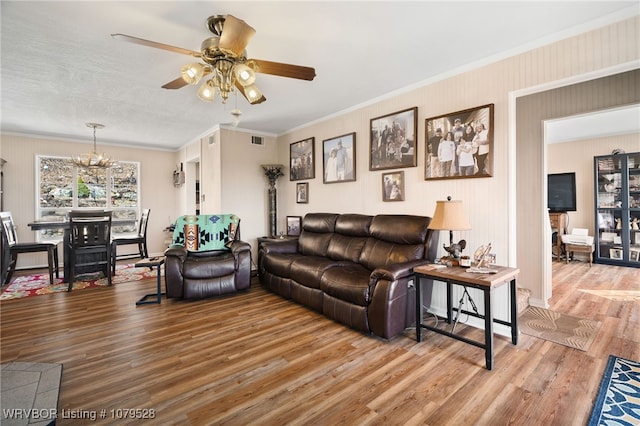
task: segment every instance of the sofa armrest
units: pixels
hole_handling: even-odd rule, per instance
[[[298,252],[298,239],[284,239],[286,240],[263,241],[260,245],[259,249],[264,253],[294,254]]]
[[[183,263],[187,256],[187,250],[184,246],[180,245],[172,245],[166,249],[164,253],[165,257],[177,257]]]
[[[234,256],[237,257],[240,253],[244,252],[252,250],[251,249],[251,247],[249,243],[240,240],[236,240],[231,243],[230,248]]]
[[[181,298],[183,294],[183,265],[187,255],[187,249],[180,245],[173,245],[164,251],[165,258],[165,262],[164,266],[165,270],[165,282],[167,297],[169,298],[174,297]]]
[[[235,267],[236,271],[235,276],[235,280],[236,290],[244,290],[250,288],[251,278],[252,256],[251,251],[251,247],[249,243],[239,240],[235,240],[230,246],[230,248],[235,260]]]
[[[413,275],[413,268],[430,263],[428,260],[420,259],[396,264],[392,264],[377,268],[370,274],[370,286],[374,286],[379,280],[384,280],[393,281]]]
[[[413,267],[424,265],[430,261],[421,259],[397,264],[393,264],[377,268],[371,273],[369,285],[372,298],[369,305],[368,318],[370,327],[374,334],[386,338],[390,338],[402,332],[409,324],[409,313],[414,311],[408,290],[408,284],[413,278]]]

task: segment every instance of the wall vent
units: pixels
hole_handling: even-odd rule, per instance
[[[259,136],[252,136],[251,139],[251,144],[256,145],[260,145],[260,146],[264,145],[264,141],[263,137]]]

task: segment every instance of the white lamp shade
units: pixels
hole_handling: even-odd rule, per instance
[[[188,84],[192,85],[196,85],[200,81],[204,74],[204,65],[197,63],[192,63],[184,66],[181,70],[181,76]]]
[[[197,95],[200,99],[206,102],[213,102],[215,95],[215,87],[212,81],[213,80],[209,80],[202,84],[202,86],[198,89]]]
[[[245,87],[251,85],[255,82],[255,77],[256,79],[255,73],[250,67],[245,64],[238,64],[234,66],[234,71],[237,80],[241,85]]]
[[[245,87],[245,94],[250,104],[251,103],[252,104],[260,99],[263,95],[260,89],[254,84],[250,85]]]
[[[462,201],[458,200],[448,200],[446,201],[437,201],[435,211],[428,227],[429,229],[438,230],[456,230],[454,231],[470,230],[471,228],[463,207]]]

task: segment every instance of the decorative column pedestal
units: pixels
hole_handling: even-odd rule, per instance
[[[275,237],[277,233],[277,200],[276,196],[277,194],[276,183],[278,178],[284,175],[282,171],[285,165],[273,164],[271,165],[262,165],[265,175],[269,181],[269,190],[268,188],[269,202],[268,212],[269,220],[269,237]]]

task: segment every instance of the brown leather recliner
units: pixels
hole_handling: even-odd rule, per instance
[[[235,232],[234,239],[227,242],[225,248],[212,250],[196,251],[188,249],[188,244],[174,244],[165,251],[165,277],[167,298],[174,298],[195,299],[223,295],[249,289],[251,276],[251,246],[247,243],[239,240],[239,219],[238,228]]]

